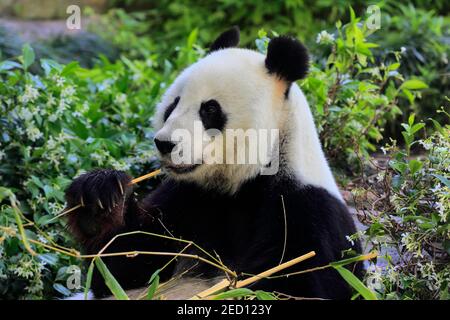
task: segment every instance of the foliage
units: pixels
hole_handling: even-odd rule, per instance
[[[118,57],[118,50],[110,42],[95,34],[86,32],[82,32],[71,36],[63,35],[44,40],[38,39],[32,42],[37,57],[44,58],[50,58],[60,63],[67,64],[74,60],[79,62],[82,67],[92,67],[97,60],[99,55],[104,55],[110,60],[116,60]],[[20,55],[22,47],[26,41],[18,34],[9,30],[4,27],[0,26],[0,58],[7,59]],[[32,68],[33,73],[43,71],[37,63]]]
[[[364,185],[353,190],[360,219],[369,227],[360,235],[366,240],[369,247],[374,248],[383,253],[382,261],[370,266],[367,279],[369,287],[377,291],[382,298],[389,299],[450,299],[450,125],[442,126],[432,120],[436,127],[436,132],[426,139],[416,139],[418,132],[424,128],[424,123],[415,123],[414,114],[409,117],[407,124],[403,124],[405,148],[399,148],[394,141],[381,149],[389,155],[384,164],[375,164],[376,171],[373,175],[364,178]],[[419,158],[411,157],[410,150],[413,146],[422,149],[424,153]],[[448,118],[450,114],[440,110]]]
[[[450,65],[448,60],[450,55],[450,26],[448,17],[439,16],[432,10],[425,10],[409,5],[393,4],[385,8],[386,13],[382,14],[381,25],[383,32],[374,34],[375,40],[381,46],[375,51],[376,56],[383,55],[392,61],[396,59],[395,55],[390,52],[391,50],[400,51],[402,63],[398,70],[401,74],[417,77],[430,86],[422,92],[423,99],[418,104],[414,104],[409,101],[400,104],[401,109],[415,112],[417,117],[422,120],[432,117],[442,121],[447,120],[440,114],[436,114],[436,107],[446,103],[445,95],[449,93],[450,79]],[[397,121],[391,123],[389,130],[401,132],[401,128],[393,126]],[[408,112],[404,112],[399,122],[406,121]]]
[[[423,82],[417,79],[405,80],[404,76],[397,71],[401,65],[400,55],[396,55],[396,61],[387,64],[381,63],[374,58],[373,51],[379,45],[369,42],[367,38],[374,32],[368,28],[365,22],[355,16],[351,9],[351,21],[343,26],[339,20],[336,24],[337,31],[333,34],[323,31],[317,36],[317,42],[324,47],[332,46],[331,51],[328,57],[317,57],[310,73],[306,80],[302,83],[302,87],[307,96],[314,113],[320,136],[328,156],[336,168],[343,168],[350,169],[347,173],[355,172],[355,165],[358,160],[355,156],[355,151],[365,157],[375,150],[375,143],[380,142],[383,137],[382,132],[386,121],[392,119],[401,112],[398,105],[400,100],[407,96],[409,101],[413,104],[417,95],[416,90],[428,87]]]
[[[206,46],[213,40],[216,35],[233,25],[241,26],[243,44],[248,45],[252,43],[255,35],[263,24],[268,30],[273,29],[283,34],[292,34],[304,40],[307,35],[315,34],[328,23],[336,21],[341,16],[347,12],[349,5],[360,8],[364,8],[364,1],[357,0],[339,1],[323,0],[318,2],[305,0],[299,1],[286,0],[280,1],[264,1],[252,0],[248,1],[230,0],[224,1],[188,0],[175,2],[167,0],[163,0],[146,5],[145,1],[131,1],[131,3],[124,3],[123,7],[128,8],[130,4],[135,4],[137,8],[146,8],[131,14],[139,20],[145,20],[148,27],[146,32],[157,44],[165,49],[171,49],[171,46],[184,40],[185,35],[195,28],[199,29],[199,42]],[[107,21],[118,21],[117,17],[124,18],[123,12],[110,12],[114,18]],[[119,20],[120,26],[124,20]]]

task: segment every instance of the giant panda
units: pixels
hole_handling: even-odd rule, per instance
[[[323,152],[307,101],[295,81],[306,77],[309,62],[306,48],[296,39],[286,36],[275,37],[269,42],[266,55],[247,49],[237,48],[239,40],[239,29],[235,27],[223,33],[213,42],[207,55],[183,71],[163,95],[153,120],[155,131],[154,140],[166,178],[155,191],[138,201],[130,185],[131,177],[124,172],[108,169],[98,169],[79,175],[66,190],[67,207],[71,208],[81,203],[81,207],[68,216],[68,227],[81,246],[84,253],[95,254],[116,235],[138,230],[192,241],[218,258],[228,267],[243,278],[247,275],[256,274],[313,250],[316,256],[284,271],[289,273],[325,265],[330,262],[342,259],[344,251],[361,252],[360,243],[348,241],[348,236],[356,232],[354,223],[339,191]],[[178,258],[167,266],[170,256],[140,254],[133,257],[117,256],[102,259],[121,286],[128,290],[144,287],[155,270],[163,268],[159,275],[162,281],[179,279],[173,291],[188,283],[181,298],[188,298],[209,287],[225,276],[223,271],[200,261],[187,258]],[[199,161],[194,151],[190,161],[178,163],[173,161],[183,142],[173,133],[181,131],[192,135],[200,147],[214,143],[214,136],[236,129],[277,130],[278,135],[256,163],[214,162],[206,156]],[[327,269],[293,276],[262,279],[250,285],[250,289],[281,293],[291,297],[338,299],[349,299],[353,291],[334,269]],[[104,253],[135,251],[179,252],[187,243],[138,233],[117,238]],[[111,294],[99,272],[94,272],[91,288],[95,298],[105,298]],[[242,150],[249,152],[249,140],[237,140],[232,143],[221,145],[224,152]],[[193,245],[183,252],[205,257],[204,253]],[[363,271],[362,265],[351,265],[351,270],[360,278]],[[165,298],[180,298],[167,290]],[[271,166],[276,162],[275,170],[263,171]],[[201,135],[194,136],[194,130],[200,131]],[[182,148],[181,153],[190,151]]]

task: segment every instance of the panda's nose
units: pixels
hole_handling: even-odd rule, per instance
[[[154,140],[157,148],[161,154],[165,155],[171,152],[175,146],[175,144],[169,141],[165,141],[155,138]]]

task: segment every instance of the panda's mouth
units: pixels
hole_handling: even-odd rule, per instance
[[[186,165],[182,165],[166,164],[165,167],[168,170],[177,174],[183,174],[188,173],[194,171],[198,166],[199,168],[200,164]]]

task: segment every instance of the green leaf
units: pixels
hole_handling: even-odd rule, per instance
[[[78,61],[73,61],[71,62],[65,66],[61,72],[61,76],[67,76],[74,73],[74,72],[80,68],[79,63]]]
[[[400,87],[400,89],[404,89],[415,90],[428,88],[428,85],[426,84],[422,81],[415,79],[411,79],[413,80],[408,80],[403,83]]]
[[[387,68],[388,71],[392,71],[396,70],[400,67],[400,63],[394,63],[390,65]]]
[[[87,300],[88,298],[88,293],[92,283],[92,279],[94,267],[94,261],[91,261],[90,265],[89,266],[86,278],[86,283],[84,293],[84,299]]]
[[[421,170],[423,165],[421,161],[414,159],[410,161],[408,165],[411,173],[413,175],[419,171]]]
[[[438,122],[435,120],[431,118],[428,119],[431,120],[433,123],[437,131],[439,131],[441,134],[445,132],[444,131],[442,127],[439,122]]]
[[[38,255],[38,259],[41,260],[41,261],[53,266],[54,265],[56,265],[58,261],[58,255],[49,253],[45,253],[47,254],[40,254]]]
[[[157,289],[159,285],[159,279],[160,281],[159,274],[160,270],[158,268],[152,275],[149,281],[150,286],[149,286],[147,294],[147,300],[152,300]]]
[[[25,44],[22,49],[23,64],[23,68],[27,71],[28,67],[32,65],[35,60],[35,54],[33,49],[29,44]]]
[[[233,289],[219,294],[214,297],[213,300],[221,300],[233,298],[239,298],[254,295],[254,293],[252,290],[245,288],[240,288],[236,289]]]
[[[411,128],[411,134],[414,134],[415,133],[424,127],[425,127],[425,124],[423,123],[418,123],[414,125]]]
[[[55,61],[50,59],[41,59],[40,62],[41,62],[41,66],[44,70],[45,74],[48,75],[50,74],[52,70],[57,70],[55,71],[61,72],[62,68],[62,65]]]
[[[65,296],[70,296],[72,294],[71,291],[64,286],[58,283],[54,283],[53,286],[54,289],[60,293]]]
[[[333,266],[339,273],[348,284],[350,285],[367,300],[377,300],[377,298],[375,294],[368,288],[351,272],[347,269],[341,266]]]
[[[276,300],[276,297],[272,294],[271,293],[260,290],[256,290],[258,291],[255,291],[256,298],[259,300]]]
[[[100,272],[105,281],[105,283],[117,300],[129,300],[129,298],[123,289],[111,273],[99,256],[95,261],[96,266]]]
[[[0,72],[5,71],[7,71],[15,68],[19,68],[22,66],[16,62],[7,60],[6,61],[0,62]]]
[[[359,255],[351,258],[345,259],[339,261],[331,262],[330,265],[334,267],[341,267],[355,262],[367,260],[368,259],[368,255]],[[374,255],[373,257],[375,257]]]
[[[432,174],[432,176],[436,177],[438,179],[443,183],[449,188],[450,188],[450,181],[445,177],[441,175],[437,174]]]
[[[415,114],[413,113],[411,113],[408,119],[408,123],[410,127],[414,124],[415,116]]]

